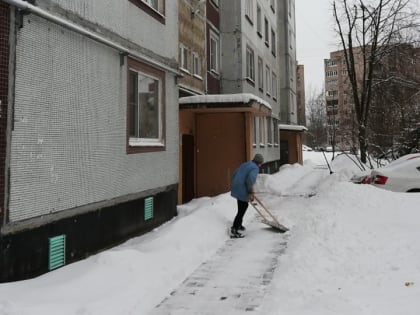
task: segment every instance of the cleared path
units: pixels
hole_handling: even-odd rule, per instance
[[[219,249],[212,258],[205,262],[196,270],[174,291],[151,312],[152,315],[179,315],[200,314],[204,315],[227,314],[231,315],[252,313],[257,314],[260,306],[272,280],[274,272],[278,265],[279,256],[286,250],[288,233],[282,234],[254,220],[248,228],[246,237],[241,239],[228,239],[224,246]]]

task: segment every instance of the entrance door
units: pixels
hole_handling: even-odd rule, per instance
[[[197,197],[206,196],[212,196],[229,191],[231,176],[234,170],[242,163],[246,160],[245,114],[241,113],[217,113],[213,114],[200,114],[196,115],[197,145],[196,157],[197,167],[197,185],[196,189]]]
[[[286,140],[281,140],[280,143],[280,165],[287,164],[289,163],[289,142]]]
[[[182,203],[186,203],[194,198],[194,135],[184,134],[182,136]]]

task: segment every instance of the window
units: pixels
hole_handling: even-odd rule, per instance
[[[257,33],[261,38],[262,36],[262,16],[261,9],[260,5],[257,4]]]
[[[274,137],[273,142],[274,140],[274,146],[278,146],[279,142],[279,135],[278,124],[278,120],[274,118],[273,119],[273,125]]]
[[[212,3],[217,7],[219,7],[219,0],[211,0],[211,4]]]
[[[259,131],[260,147],[264,147],[266,142],[266,138],[265,131],[266,131],[265,122],[266,121],[265,117],[259,117]]]
[[[252,24],[253,21],[253,0],[245,0],[245,15]]]
[[[165,73],[144,63],[132,59],[128,59],[128,79],[127,83],[128,91],[128,116],[127,120],[128,124],[127,129],[128,137],[128,153],[136,153],[163,150],[165,149],[164,128],[164,99]]]
[[[255,69],[254,56],[254,52],[248,45],[246,48],[246,77],[247,79],[252,81],[253,83],[255,80]]]
[[[263,75],[264,70],[263,65],[263,61],[261,57],[258,57],[258,87],[260,91],[263,91],[264,87],[264,73]]]
[[[254,117],[253,122],[253,145],[255,148],[257,141],[257,117]]]
[[[181,70],[182,70],[189,73],[189,57],[190,53],[188,48],[182,45],[180,47],[180,62]]]
[[[270,69],[267,65],[266,67],[266,94],[270,96],[271,92],[270,89],[271,85],[270,74],[271,74]]]
[[[272,96],[274,100],[277,100],[278,94],[278,88],[277,77],[275,73],[273,71],[272,76]]]
[[[326,74],[327,77],[337,76],[338,72],[337,74],[337,70],[333,70],[335,71],[327,71]]]
[[[273,56],[276,56],[276,35],[273,29],[271,29],[271,51]]]
[[[329,96],[333,97],[338,96],[338,90],[328,90],[330,91],[326,91],[327,96]]]
[[[274,14],[275,10],[275,0],[270,0],[270,5],[271,9],[273,12]]]
[[[132,3],[156,19],[163,23],[165,23],[165,0],[128,0]]]
[[[264,34],[265,42],[266,46],[269,47],[269,26],[267,18],[265,18],[264,20],[265,34],[264,32],[265,36]]]
[[[266,117],[267,131],[267,141],[269,146],[271,146],[273,142],[273,136],[272,121],[271,117]]]
[[[217,34],[212,31],[210,31],[210,69],[212,72],[219,73],[219,38]]]
[[[197,77],[201,78],[201,66],[200,57],[197,52],[193,52],[192,57],[193,55],[193,75]]]

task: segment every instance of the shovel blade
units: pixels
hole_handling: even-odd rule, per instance
[[[281,224],[276,222],[263,219],[261,222],[272,227],[273,228],[283,233],[284,233],[290,230],[289,229]]]

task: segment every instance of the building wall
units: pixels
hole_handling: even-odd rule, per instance
[[[166,96],[168,100],[166,108],[166,148],[165,152],[126,155],[126,102],[127,96],[126,81],[127,63],[121,67],[118,52],[34,15],[24,17],[24,26],[18,33],[16,52],[16,71],[15,122],[11,140],[11,166],[9,216],[10,221],[17,221],[68,209],[177,182],[177,132],[171,132],[178,129],[177,96],[173,76],[167,75]],[[167,55],[171,48],[164,49]],[[173,43],[172,50],[178,49]],[[141,11],[134,7],[132,11]],[[138,20],[142,15],[138,12]]]
[[[180,54],[179,58],[180,64],[180,70],[183,76],[183,77],[179,79],[179,87],[192,94],[204,94],[206,87],[206,69],[205,64],[206,60],[205,49],[206,45],[205,41],[206,15],[206,5],[196,0],[179,0],[179,46]],[[195,53],[199,58],[200,68],[199,73],[194,73],[193,64],[193,59]],[[186,49],[188,52],[188,56],[186,59],[186,69],[182,64],[182,49]]]
[[[296,99],[298,114],[298,125],[306,126],[306,111],[305,104],[306,106],[305,87],[304,65],[297,65],[296,70],[297,73],[296,78]]]
[[[90,0],[78,2],[39,0],[36,6],[59,18],[73,23],[130,50],[130,57],[122,55],[118,50],[33,14],[23,14],[23,22],[9,42],[17,44],[10,48],[11,55],[8,62],[13,65],[16,73],[10,74],[7,80],[14,83],[13,91],[14,98],[9,110],[13,123],[7,138],[9,152],[7,159],[9,182],[6,205],[5,221],[0,227],[0,282],[27,278],[48,271],[48,239],[60,234],[66,237],[65,255],[66,263],[75,261],[103,249],[150,230],[176,215],[178,176],[178,89],[176,83],[178,48],[178,1],[166,1],[165,16],[151,14],[140,8],[144,3],[133,0],[123,2]],[[164,106],[162,110],[162,130],[165,145],[135,151],[129,141],[128,69],[136,64],[141,65],[143,69],[153,69],[150,73],[161,73],[160,95]],[[4,77],[8,75],[1,70],[0,88],[5,88]],[[1,2],[0,13],[4,14],[4,6]],[[2,24],[9,21],[1,19]]]
[[[9,100],[8,94],[9,92],[9,37],[10,27],[10,7],[3,2],[0,2],[0,114],[1,112],[0,119],[0,226],[1,226],[5,217],[5,208],[4,208],[6,184],[7,183],[5,170],[6,166],[7,138],[7,127]]]
[[[221,22],[220,26],[221,34],[222,58],[222,94],[241,93],[250,93],[259,97],[270,104],[272,110],[270,119],[278,119],[280,111],[280,76],[278,54],[277,39],[280,35],[277,30],[277,21],[279,10],[275,3],[273,8],[268,0],[251,1],[251,12],[247,12],[246,1],[222,1],[220,6]],[[254,143],[254,152],[258,152],[263,154],[267,162],[279,160],[279,143],[268,143],[268,123],[258,117],[254,117],[257,138]],[[253,51],[254,69],[254,79],[247,73],[247,48]],[[261,8],[261,32],[259,32],[257,18],[257,7]],[[261,81],[258,73],[258,61],[261,57],[263,74]],[[273,94],[272,77],[273,72],[277,82],[276,87],[277,95]],[[273,44],[271,32],[273,30],[276,36],[274,55],[272,51]],[[265,40],[265,18],[268,23],[268,41]],[[267,85],[266,67],[270,70]],[[264,134],[260,134],[260,123],[264,130]]]
[[[207,56],[206,60],[207,66],[207,79],[206,94],[220,94],[221,91],[220,86],[220,70],[218,74],[209,70],[211,69],[210,64],[210,39],[211,33],[215,34],[220,39],[220,1],[206,0],[206,41],[207,45],[206,52]],[[219,44],[219,49],[222,49],[222,48]],[[220,58],[220,50],[219,51],[219,60]]]
[[[295,10],[295,0],[277,0],[279,8],[278,30],[279,34],[278,40],[279,44],[280,66],[280,102],[281,106],[280,121],[286,124],[298,124],[298,115],[296,99],[296,71],[295,71],[297,63],[296,58],[296,33]]]

